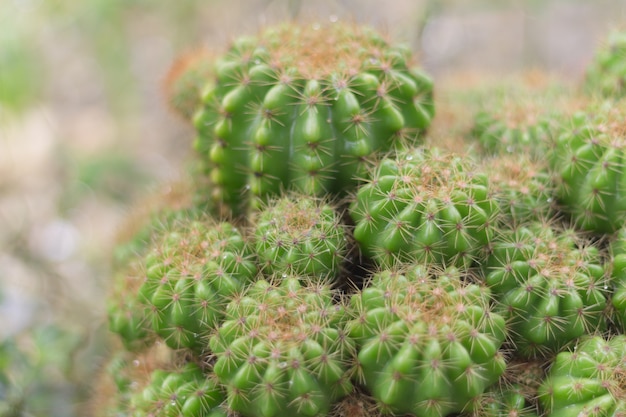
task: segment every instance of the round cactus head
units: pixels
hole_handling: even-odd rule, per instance
[[[344,332],[345,313],[343,307],[333,302],[333,294],[328,287],[317,284],[302,284],[302,277],[284,277],[279,280],[281,284],[272,284],[265,280],[259,280],[228,305],[225,320],[210,341],[210,347],[216,359],[214,372],[227,391],[227,404],[230,409],[250,417],[306,416],[311,417],[326,415],[335,402],[352,391],[350,377],[353,365],[354,343]]]
[[[398,262],[409,262],[420,261],[428,263],[469,265],[489,242],[499,211],[498,203],[490,191],[486,175],[477,171],[471,162],[456,155],[443,153],[435,148],[419,148],[398,153],[394,158],[385,159],[371,171],[365,184],[359,188],[349,211],[355,225],[354,236],[364,254],[380,265],[392,265]]]
[[[546,163],[524,155],[507,155],[494,158],[490,158],[484,162],[485,170],[489,177],[492,185],[493,197],[498,200],[501,211],[499,223],[503,227],[522,224],[551,217],[556,211],[556,202],[554,186]]]
[[[161,337],[173,349],[186,348],[201,351],[205,346],[208,335],[218,324],[229,296],[239,293],[247,283],[253,280],[257,271],[256,261],[250,249],[237,229],[229,223],[218,223],[211,219],[201,216],[190,216],[175,221],[152,242],[147,252],[140,260],[141,266],[125,278],[130,284],[126,290],[125,296],[112,302],[109,312],[111,327],[129,342],[138,344],[154,335]]]
[[[492,251],[485,266],[485,282],[495,296],[499,312],[507,318],[511,343],[517,355],[524,357],[545,357],[555,353],[560,349],[580,336],[606,329],[607,285],[604,263],[598,247],[590,244],[572,230],[563,230],[554,225],[538,222],[503,231],[493,240]]]
[[[259,212],[254,221],[254,246],[263,272],[267,274],[292,274],[322,281],[332,281],[337,277],[343,260],[348,251],[348,231],[342,223],[339,215],[332,206],[319,199],[296,195],[271,200],[266,207]]]
[[[573,116],[570,124],[557,139],[550,157],[551,165],[557,184],[557,196],[565,212],[569,213],[577,226],[583,229],[599,233],[612,233],[619,229],[626,219],[626,172],[625,159],[626,147],[624,115],[626,114],[626,106],[615,104],[605,103],[590,108],[585,112],[580,112]]]
[[[351,306],[356,316],[348,323],[349,335],[357,341],[360,379],[385,411],[397,414],[409,413],[418,417],[442,417],[465,410],[487,387],[496,382],[507,366],[499,350],[505,339],[505,319],[491,311],[489,290],[478,285],[462,283],[465,276],[455,269],[441,270],[415,266],[403,274],[388,270],[376,274],[368,286],[351,297]]]
[[[215,82],[209,85],[203,97],[203,104],[194,119],[198,132],[196,147],[206,163],[211,178],[214,198],[236,213],[244,212],[251,198],[252,205],[289,188],[313,195],[337,194],[351,188],[362,173],[367,159],[400,143],[419,143],[433,116],[432,83],[428,76],[414,66],[410,53],[404,48],[393,46],[372,30],[352,25],[336,23],[326,26],[299,26],[290,24],[266,29],[257,36],[238,39],[215,64]]]

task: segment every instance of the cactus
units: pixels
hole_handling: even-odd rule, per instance
[[[122,304],[114,304],[109,310],[112,329],[118,332],[129,345],[152,333],[162,337],[171,348],[204,349],[209,332],[216,326],[223,313],[222,309],[227,303],[227,297],[240,292],[245,284],[255,277],[257,269],[252,253],[236,228],[229,223],[217,223],[210,219],[197,220],[191,217],[174,223],[171,228],[155,241],[142,261],[142,275],[132,275],[126,280],[135,282],[127,288],[127,295],[121,298]]]
[[[490,294],[487,289],[475,284],[464,284],[461,280],[464,276],[454,268],[444,271],[416,265],[402,274],[388,270],[376,274],[366,288],[352,296],[350,303],[356,317],[348,323],[349,334],[357,343],[360,378],[375,399],[388,411],[394,413],[410,413],[418,417],[440,417],[465,410],[476,396],[481,394],[503,374],[506,364],[499,350],[505,339],[505,319],[489,310]]]
[[[246,37],[236,40],[226,54],[215,62],[216,81],[208,86],[203,96],[203,105],[194,118],[198,133],[196,148],[206,162],[213,184],[213,196],[236,214],[244,213],[250,196],[253,205],[288,188],[293,188],[306,194],[321,196],[340,193],[351,188],[363,171],[366,159],[378,152],[388,150],[400,142],[420,143],[422,134],[430,124],[434,113],[432,97],[432,80],[411,63],[410,53],[404,48],[390,45],[374,31],[350,25],[337,23],[326,27],[286,25],[266,29],[256,37]]]
[[[359,188],[349,211],[351,217],[355,223],[354,236],[364,254],[374,259],[377,264],[390,266],[398,262],[419,261],[429,263],[471,264],[489,242],[499,209],[497,201],[491,196],[487,178],[484,174],[475,171],[471,163],[458,156],[443,153],[434,148],[418,148],[397,154],[395,158],[384,159],[371,172],[366,183]]]
[[[489,159],[484,162],[486,172],[490,179],[492,187],[493,197],[498,200],[501,213],[498,223],[504,227],[536,221],[554,216],[556,212],[555,188],[548,172],[547,163],[522,155],[508,155]]]
[[[505,386],[496,385],[488,390],[485,394],[481,395],[477,400],[479,404],[475,406],[471,416],[477,417],[538,417],[537,410],[526,398],[519,385]]]
[[[255,249],[264,273],[271,275],[284,274],[315,278],[321,281],[331,281],[336,278],[348,249],[348,232],[334,208],[320,200],[304,196],[290,196],[270,201],[267,207],[260,211],[256,217],[253,229]]]
[[[196,112],[201,106],[201,99],[202,93],[208,79],[213,76],[213,61],[211,56],[207,51],[199,50],[185,55],[177,59],[167,75],[165,82],[165,95],[172,110],[181,116],[184,120],[191,120]]]
[[[228,305],[224,322],[210,340],[210,348],[216,358],[214,373],[227,390],[227,403],[230,409],[249,417],[309,416],[325,416],[335,402],[351,392],[352,386],[350,380],[354,351],[353,341],[345,334],[344,327],[346,315],[342,306],[333,302],[333,293],[328,287],[320,284],[301,284],[302,277],[280,277],[281,284],[273,284],[264,279],[256,282]]]
[[[626,93],[626,33],[622,30],[614,30],[609,34],[605,44],[598,48],[592,61],[587,67],[583,86],[587,93],[594,96],[600,96],[619,99]]]
[[[618,105],[605,105],[588,110],[590,114],[581,111],[572,117],[571,124],[558,138],[551,153],[551,166],[557,179],[557,196],[565,212],[569,213],[578,227],[597,233],[611,233],[619,229],[626,219],[626,171],[624,164],[623,109]]]
[[[626,374],[626,336],[622,335],[614,336],[607,339],[597,335],[582,338],[574,349],[559,353],[551,367],[547,378],[539,388],[539,400],[546,417],[567,417],[590,416],[598,417],[611,416],[623,416],[626,412],[626,393],[624,383],[624,378]]]
[[[605,270],[598,248],[586,243],[573,232],[558,229],[549,223],[535,223],[505,231],[495,238],[490,255],[485,266],[485,282],[494,294],[498,309],[508,320],[510,338],[517,354],[526,357],[540,357],[555,353],[568,343],[583,335],[607,328],[605,312],[608,297]]]
[[[611,303],[612,309],[611,314],[614,324],[620,333],[626,333],[626,228],[621,228],[611,243],[609,248],[610,256],[611,282],[612,292]]]

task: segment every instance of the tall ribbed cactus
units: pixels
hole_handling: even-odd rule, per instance
[[[319,196],[344,191],[362,174],[365,160],[400,143],[419,143],[433,116],[432,80],[413,64],[410,53],[404,48],[392,46],[374,31],[351,25],[338,23],[323,27],[287,25],[269,28],[255,37],[246,37],[236,40],[226,54],[215,62],[215,83],[209,85],[202,99],[203,105],[194,119],[198,132],[196,147],[205,161],[213,183],[211,191],[215,198],[237,213],[244,211],[248,197],[263,198],[280,193],[284,188],[293,188],[307,194]]]

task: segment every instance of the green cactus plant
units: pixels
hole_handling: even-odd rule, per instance
[[[224,322],[210,340],[210,348],[216,359],[214,371],[218,379],[226,388],[228,408],[250,417],[306,416],[311,417],[327,415],[333,404],[353,390],[350,378],[353,366],[354,344],[344,331],[346,316],[343,306],[333,302],[333,293],[328,286],[313,283],[301,284],[302,277],[279,277],[280,284],[273,284],[264,279],[257,281],[228,305]]]
[[[583,84],[584,90],[589,94],[593,96],[600,96],[619,99],[626,93],[626,32],[622,29],[617,29],[610,32],[603,45],[598,48],[593,59],[586,69],[585,78]]]
[[[364,254],[380,265],[392,265],[398,262],[420,261],[430,263],[470,265],[489,242],[499,211],[498,201],[492,197],[486,175],[476,171],[471,162],[456,155],[444,153],[435,148],[416,148],[383,160],[371,171],[365,184],[359,188],[349,210],[350,215],[355,223],[354,236]]]
[[[555,193],[555,188],[546,163],[523,155],[508,155],[487,159],[483,164],[492,186],[493,197],[498,200],[501,213],[498,223],[504,227],[536,221],[554,216],[557,211]]]
[[[570,124],[557,139],[551,152],[550,162],[557,184],[557,196],[565,212],[569,213],[578,227],[600,234],[616,232],[626,220],[626,170],[624,164],[624,142],[623,121],[624,110],[623,106],[605,103],[590,107],[586,112],[579,112],[572,117]]]
[[[570,342],[583,335],[606,329],[607,281],[603,260],[597,247],[587,243],[573,231],[561,230],[547,222],[536,222],[501,232],[494,240],[491,252],[485,265],[485,282],[494,294],[498,312],[507,318],[511,342],[517,355],[525,357],[544,357],[557,352]]]
[[[303,196],[293,195],[271,200],[266,207],[259,212],[253,221],[254,248],[263,272],[270,275],[281,274],[291,274],[329,282],[337,278],[343,260],[347,255],[349,233],[335,208],[319,199]]]
[[[196,148],[205,161],[212,180],[212,191],[215,198],[236,214],[244,213],[250,198],[253,204],[290,187],[309,195],[323,196],[338,193],[351,188],[364,169],[365,160],[402,142],[420,143],[422,134],[430,124],[434,113],[431,79],[414,65],[407,49],[391,45],[374,31],[346,24],[337,23],[323,27],[287,25],[268,28],[256,37],[244,37],[236,40],[226,54],[215,62],[215,82],[209,84],[202,98],[203,104],[193,119],[198,132]]]
[[[507,365],[499,350],[505,339],[505,321],[503,317],[491,311],[489,290],[476,284],[468,284],[461,282],[466,276],[453,268],[445,271],[417,265],[402,274],[388,270],[376,274],[366,288],[351,297],[351,307],[356,316],[348,323],[349,335],[357,342],[360,381],[387,412],[396,414],[409,413],[418,417],[441,417],[468,409],[476,397],[480,395],[503,374]]]
[[[612,309],[611,314],[612,320],[617,329],[621,334],[626,333],[626,228],[622,228],[618,232],[610,244],[609,250],[610,256],[611,284],[612,290],[611,303]]]
[[[606,339],[598,334],[584,338],[579,341],[574,349],[559,353],[551,367],[547,378],[539,388],[539,401],[546,417],[567,417],[590,416],[597,417],[612,416],[616,417],[626,414],[626,392],[624,384],[626,373],[626,335],[617,335]]]

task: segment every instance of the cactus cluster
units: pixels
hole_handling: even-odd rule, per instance
[[[618,101],[598,103],[596,96],[577,96],[575,109],[534,100],[532,108],[481,109],[462,130],[458,124],[428,130],[434,115],[433,85],[406,48],[394,46],[371,29],[336,22],[325,26],[288,24],[264,29],[258,36],[236,39],[222,57],[196,56],[177,63],[168,80],[169,103],[195,128],[199,167],[191,190],[163,203],[116,249],[108,307],[109,328],[117,335],[119,349],[102,373],[100,399],[94,401],[95,416],[232,417],[370,417],[393,416],[434,417],[617,417],[626,414],[626,338],[626,163],[623,151],[626,107]],[[166,352],[159,361],[150,359],[156,350]],[[463,149],[445,150],[450,141]]]

